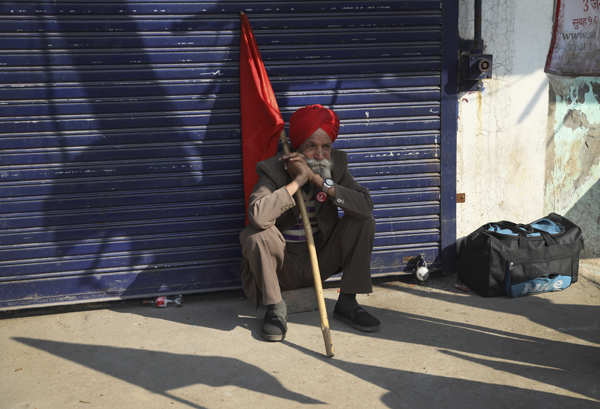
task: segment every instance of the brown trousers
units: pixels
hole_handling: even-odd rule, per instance
[[[306,242],[300,243],[287,243],[278,228],[274,226],[264,230],[259,230],[249,225],[239,234],[242,252],[247,268],[242,270],[242,285],[245,293],[249,298],[266,305],[278,303],[282,300],[280,292],[314,285],[312,269]],[[341,291],[347,293],[368,293],[373,290],[369,270],[376,222],[371,218],[358,218],[345,216],[338,221],[331,237],[322,244],[316,237],[319,267],[322,281],[342,270]]]

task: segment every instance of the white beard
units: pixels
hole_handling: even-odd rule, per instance
[[[311,159],[307,159],[307,163],[313,171],[313,172],[318,173],[321,177],[326,178],[332,178],[331,170],[333,166],[333,161],[325,159],[320,160]]]

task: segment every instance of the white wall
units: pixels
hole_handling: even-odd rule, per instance
[[[487,221],[508,220],[519,222],[528,222],[544,215],[545,155],[548,136],[548,79],[543,71],[552,29],[553,0],[524,1],[520,0],[483,0],[482,36],[486,45],[485,53],[493,55],[493,78],[485,81],[483,92],[467,92],[459,96],[459,110],[457,144],[457,193],[466,193],[466,202],[457,204],[457,237],[464,236]],[[473,0],[459,0],[459,33],[462,38],[469,39],[473,38]]]

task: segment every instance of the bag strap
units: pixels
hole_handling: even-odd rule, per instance
[[[507,261],[505,267],[504,287],[506,295],[510,297],[514,297],[512,290],[512,271],[515,265],[512,261]]]
[[[534,227],[530,224],[520,224],[508,221],[501,221],[496,223],[492,223],[502,228],[506,228],[509,229],[515,233],[519,235],[519,247],[524,247],[524,239],[526,239],[528,234],[535,233],[539,233],[545,241],[546,246],[556,245],[557,243],[556,239],[550,234],[548,232]]]
[[[519,235],[520,236],[525,236],[528,232],[521,229],[521,227],[525,227],[527,231],[526,225],[518,224],[513,222],[507,221],[499,221],[501,222],[487,224],[489,225],[488,226],[496,225],[498,227],[511,230],[514,233]]]
[[[544,230],[538,229],[532,226],[530,226],[533,231],[541,234],[545,242],[546,246],[550,246],[558,244],[556,240],[551,234]]]

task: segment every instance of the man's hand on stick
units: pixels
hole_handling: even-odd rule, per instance
[[[307,163],[305,156],[298,152],[293,152],[293,153],[282,155],[281,160],[285,161],[285,168],[288,174],[302,187],[307,181],[312,180],[313,176],[313,172]]]
[[[284,168],[293,180],[291,183],[286,186],[287,189],[290,195],[294,195],[298,189],[308,182],[314,180],[315,174],[306,162],[306,158],[300,152],[293,152],[288,154],[284,154],[279,160],[285,161]]]

